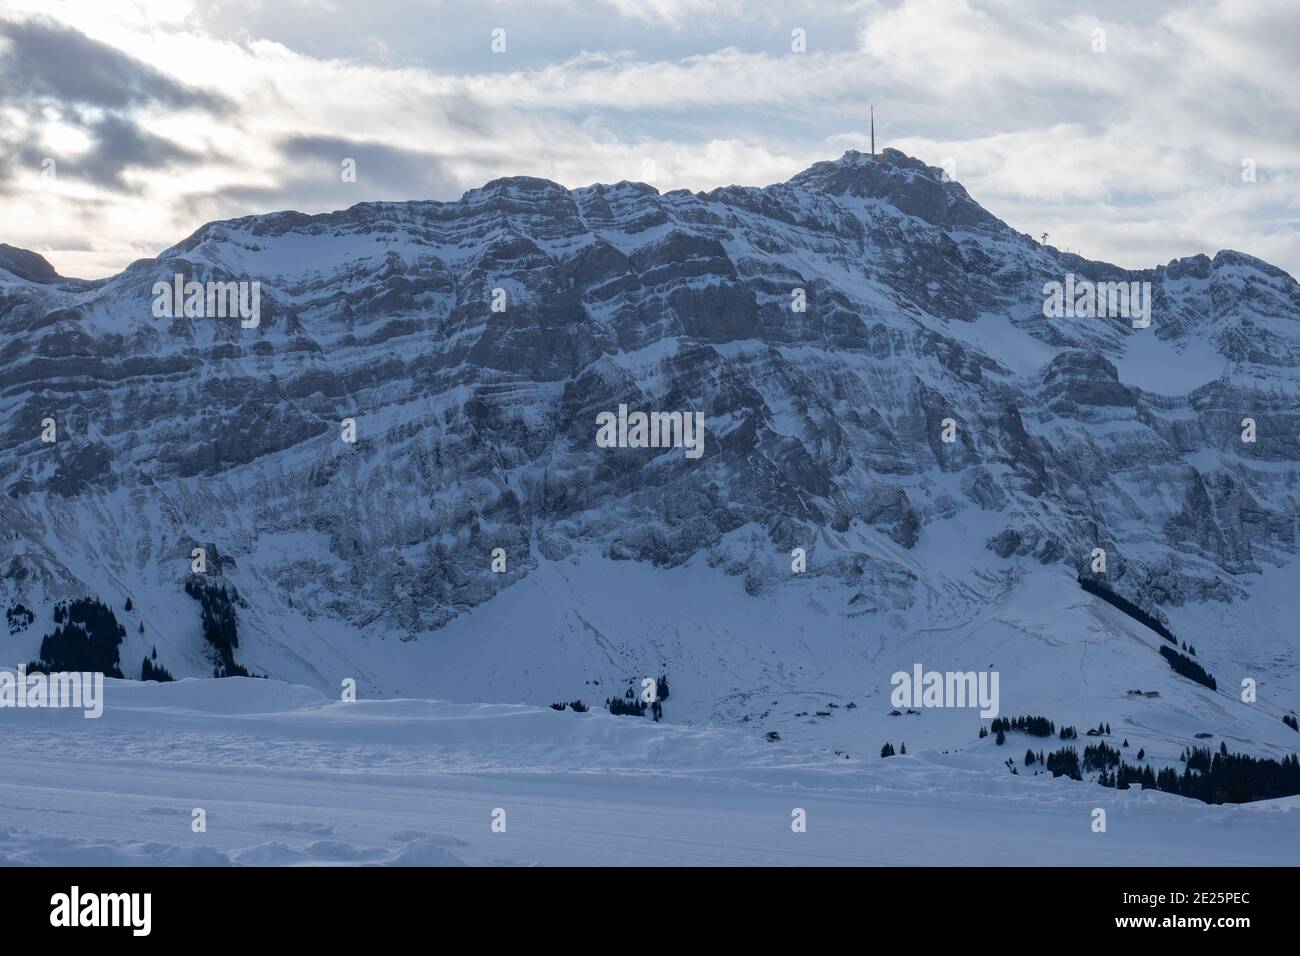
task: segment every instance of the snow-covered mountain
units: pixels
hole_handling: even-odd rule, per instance
[[[1004,712],[1113,728],[1170,762],[1202,732],[1259,756],[1291,753],[1300,739],[1280,718],[1300,705],[1297,562],[1300,545],[1300,285],[1282,270],[1233,250],[1134,272],[1046,247],[990,215],[938,169],[888,149],[817,164],[782,184],[691,193],[626,182],[571,190],[537,178],[498,179],[454,202],[367,203],[323,216],[284,212],[209,224],[158,256],[98,282],[62,278],[37,254],[0,245],[0,567],[10,624],[4,656],[15,663],[37,658],[60,602],[91,595],[110,606],[126,630],[119,656],[127,678],[152,654],[177,678],[238,666],[333,693],[352,676],[364,697],[406,695],[540,704],[580,698],[597,705],[647,676],[669,675],[668,721],[721,723],[855,757],[905,739],[911,749],[989,747],[969,709],[891,715],[889,675],[903,669],[998,670]],[[1151,322],[1044,316],[1044,284],[1072,281],[1151,283]],[[597,415],[628,410],[703,413],[704,450],[598,447]],[[259,320],[156,315],[156,285],[186,281],[261,283]],[[1173,673],[1155,632],[1078,587],[1098,547],[1106,551],[1105,584],[1171,629],[1218,682],[1215,691]],[[204,603],[235,613],[237,645],[216,646],[201,620]],[[1240,701],[1242,678],[1258,682],[1259,700]],[[194,548],[207,551],[206,575],[192,574]]]

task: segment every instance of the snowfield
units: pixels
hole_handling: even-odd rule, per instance
[[[926,750],[888,759],[835,757],[721,727],[685,727],[593,711],[583,714],[522,705],[462,704],[438,700],[331,701],[312,689],[268,680],[232,678],[159,684],[107,681],[105,714],[95,721],[69,710],[0,710],[0,861],[8,865],[916,865],[1289,865],[1300,857],[1300,804],[1294,798],[1235,807],[1214,807],[1152,791],[1124,792],[1047,776],[1016,776],[990,764],[991,739],[958,755]],[[1093,808],[1106,810],[1107,832],[1092,832]],[[794,808],[806,811],[807,832],[792,832]],[[206,814],[206,832],[191,831],[196,807]],[[496,809],[505,810],[505,832],[492,831]]]

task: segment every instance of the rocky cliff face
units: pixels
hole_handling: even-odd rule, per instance
[[[581,552],[673,569],[702,554],[757,595],[786,586],[791,549],[806,548],[809,573],[843,583],[849,601],[834,614],[908,609],[929,592],[908,552],[964,514],[980,540],[955,542],[988,568],[1025,561],[1080,568],[1104,547],[1112,586],[1150,609],[1249,598],[1252,574],[1292,560],[1300,526],[1300,286],[1280,269],[1230,250],[1135,272],[1046,248],[991,216],[937,169],[889,149],[877,157],[850,152],[771,187],[664,193],[630,182],[571,190],[533,178],[498,179],[452,203],[365,204],[324,216],[278,213],[210,224],[163,254],[96,283],[64,279],[33,253],[0,246],[0,560],[7,600],[44,613],[53,602],[87,593],[152,610],[122,660],[154,643],[176,676],[211,671],[212,653],[198,634],[198,606],[182,593],[196,546],[240,595],[240,655],[255,671],[277,671],[280,650],[312,663],[310,633],[380,633],[421,641],[550,562]],[[597,448],[596,415],[619,409],[704,413],[704,455],[690,460],[678,448]],[[1124,318],[1045,318],[1043,285],[1075,279],[1151,283],[1151,327],[1139,330]],[[260,282],[260,322],[252,329],[229,317],[156,317],[154,285],[180,274],[195,282]],[[341,440],[343,419],[355,420],[356,442]],[[505,573],[492,571],[494,549],[504,551]]]

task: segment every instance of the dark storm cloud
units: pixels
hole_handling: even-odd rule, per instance
[[[128,168],[160,168],[196,162],[203,158],[148,132],[130,120],[111,114],[89,128],[95,139],[94,145],[89,152],[60,167],[60,174],[74,176],[117,191],[131,191],[121,174]]]
[[[341,137],[301,136],[287,139],[280,146],[287,164],[318,170],[332,172],[335,182],[339,179],[340,164],[345,157],[356,161],[357,182],[368,193],[382,194],[383,198],[406,199],[439,199],[454,198],[460,194],[455,179],[448,173],[438,157],[430,153],[389,146],[378,142],[353,140]]]
[[[201,157],[145,130],[129,114],[130,109],[149,106],[179,109],[198,109],[213,114],[225,114],[231,107],[225,99],[187,86],[116,49],[73,29],[48,21],[0,21],[0,105],[13,105],[32,119],[37,127],[44,108],[57,107],[63,120],[81,129],[92,143],[88,150],[72,159],[54,155],[59,176],[84,181],[118,192],[137,192],[124,179],[127,169],[159,169],[198,161]],[[6,142],[19,162],[38,168],[48,152],[36,143],[17,140],[12,127],[0,130],[0,142]],[[0,194],[15,170],[8,168],[0,173]]]
[[[144,130],[131,119],[113,114],[107,114],[96,122],[90,122],[79,116],[67,117],[91,136],[92,143],[89,149],[72,157],[53,156],[58,177],[92,183],[103,188],[124,193],[139,193],[142,189],[127,182],[123,174],[129,169],[160,169],[199,162],[203,157]],[[10,142],[10,147],[19,164],[35,170],[40,169],[49,152],[26,142]],[[4,164],[0,177],[0,196],[8,191],[8,181],[16,170],[12,164]]]
[[[0,36],[9,41],[0,48],[0,101],[31,107],[52,101],[66,106],[89,106],[118,111],[144,105],[159,105],[178,109],[195,108],[215,113],[225,112],[230,104],[222,97],[185,85],[113,47],[93,39],[76,30],[43,20],[0,21]]]
[[[256,185],[227,187],[215,193],[188,197],[184,207],[194,215],[229,214],[230,201],[243,206],[247,212],[265,212],[276,208],[315,212],[345,208],[364,201],[447,200],[459,198],[464,186],[447,170],[439,157],[431,153],[340,137],[297,136],[284,139],[279,145],[281,180],[274,186]],[[341,175],[345,158],[355,160],[356,182],[344,182]]]

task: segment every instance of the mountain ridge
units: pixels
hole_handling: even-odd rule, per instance
[[[1231,250],[1134,272],[1046,248],[984,211],[936,169],[890,149],[875,158],[852,152],[768,187],[662,192],[632,182],[568,190],[540,179],[500,178],[452,202],[369,203],[318,216],[285,212],[209,223],[163,253],[95,283],[0,278],[0,509],[12,534],[0,541],[6,607],[21,603],[42,622],[10,637],[13,654],[34,658],[55,604],[87,593],[141,608],[122,646],[124,669],[153,648],[177,677],[210,673],[213,650],[185,587],[195,546],[236,592],[240,663],[255,671],[331,688],[350,667],[390,692],[428,691],[429,669],[482,695],[485,672],[512,692],[556,699],[582,688],[538,686],[452,644],[451,622],[477,619],[536,573],[546,601],[566,592],[571,606],[550,625],[556,654],[597,630],[603,668],[675,666],[701,650],[677,643],[668,660],[642,660],[659,638],[618,641],[595,619],[583,581],[603,581],[600,562],[641,564],[658,575],[690,568],[757,605],[798,599],[844,639],[827,656],[860,655],[859,630],[891,655],[937,628],[970,627],[1046,569],[1076,574],[1105,548],[1111,587],[1154,615],[1172,617],[1213,668],[1286,659],[1295,652],[1256,593],[1274,571],[1293,566],[1300,537],[1300,289],[1286,272]],[[1137,331],[1124,319],[1047,319],[1041,288],[1070,272],[1089,280],[1151,281],[1153,326]],[[619,408],[703,413],[707,438],[698,463],[659,449],[597,449],[594,417]],[[218,318],[153,316],[152,287],[180,273],[196,281],[260,281],[263,299],[257,328]],[[1179,609],[1223,606],[1271,636],[1219,646]],[[703,646],[744,646],[717,621]],[[705,682],[677,697],[715,713]],[[807,577],[790,572],[792,549],[806,550]],[[10,252],[7,261],[41,277],[40,265]],[[1256,420],[1258,441],[1240,440],[1245,417]],[[340,440],[343,419],[355,421],[357,442]],[[382,650],[389,637],[419,652]],[[51,417],[59,440],[39,439]],[[491,570],[498,547],[508,569]]]
[[[214,227],[279,222],[297,225],[348,217],[359,211],[407,207],[453,207],[466,204],[476,195],[493,196],[514,186],[542,187],[543,192],[569,194],[594,192],[602,194],[623,189],[659,196],[683,195],[701,199],[745,193],[761,193],[782,186],[800,185],[822,179],[836,179],[847,170],[868,168],[877,160],[869,154],[849,148],[839,159],[820,161],[781,182],[759,187],[734,184],[707,190],[678,189],[661,192],[651,184],[630,180],[570,188],[543,177],[520,175],[499,177],[465,191],[458,200],[435,200],[365,201],[327,212],[311,213],[287,209],[211,221],[202,225],[184,239],[161,251],[157,257],[135,260],[119,273],[93,280],[60,275],[38,252],[0,244],[0,268],[7,268],[6,261],[22,269],[16,261],[5,256],[34,257],[41,264],[36,267],[52,279],[85,282],[103,282],[146,263],[193,248]],[[926,179],[953,191],[980,210],[982,217],[1034,242],[1033,238],[983,210],[956,180],[947,180],[943,170],[887,146],[881,151],[880,161],[910,173],[923,172]],[[1201,253],[1171,259],[1163,266],[1169,270],[1207,259],[1213,264],[1226,257],[1240,260],[1263,272],[1293,278],[1283,269],[1242,251],[1224,247],[1213,254]],[[1105,268],[1136,274],[1154,272],[1160,265],[1131,269],[1101,260],[1091,260],[1078,254],[1062,252],[1053,246],[1035,243],[1054,253]],[[9,269],[18,278],[28,278],[27,274]],[[887,192],[874,198],[887,198]]]

